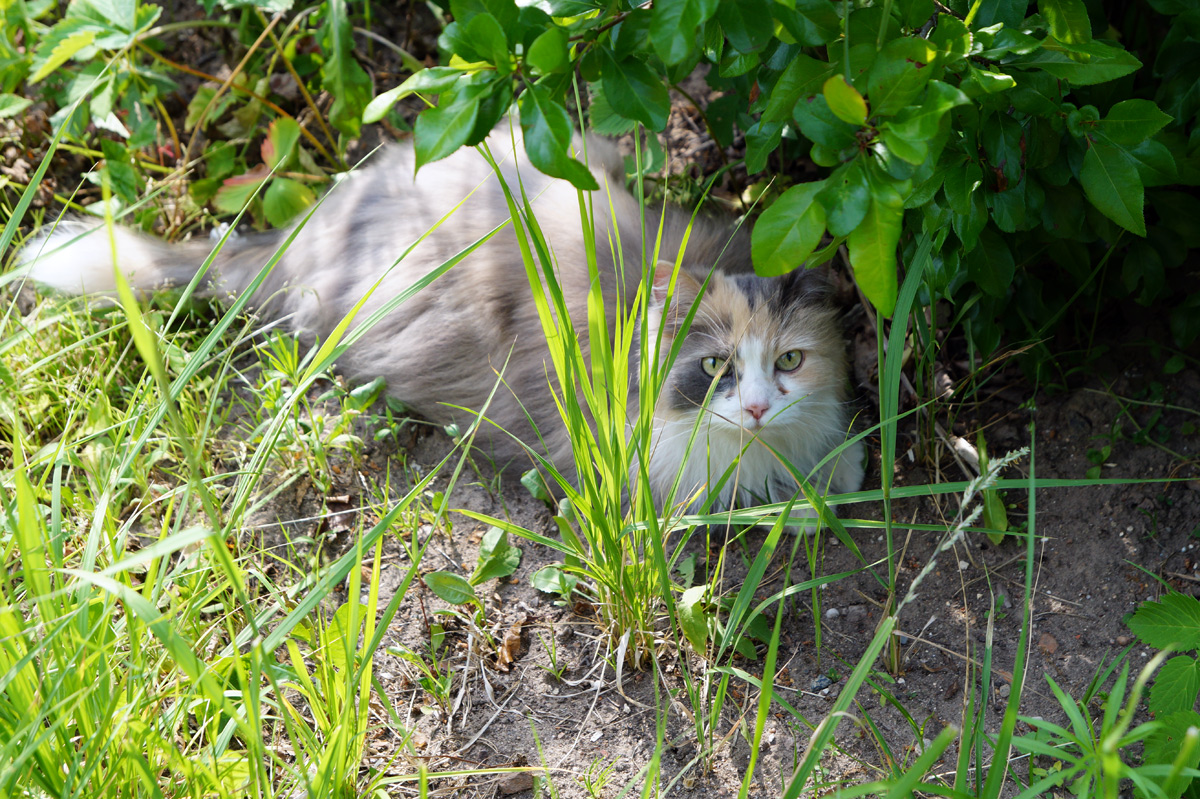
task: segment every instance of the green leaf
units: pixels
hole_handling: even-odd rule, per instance
[[[903,198],[888,182],[872,180],[870,206],[862,222],[850,233],[847,241],[851,265],[858,285],[880,314],[889,318],[894,311],[897,297],[897,269],[896,248],[899,241],[903,216]]]
[[[716,17],[730,44],[740,53],[747,54],[761,50],[773,37],[773,20],[771,14],[771,6],[768,0],[737,0],[733,2],[722,2],[717,9]]]
[[[1039,0],[1038,6],[1041,13],[1048,23],[1051,35],[1060,42],[1075,44],[1090,42],[1092,38],[1090,20],[1083,0]]]
[[[492,14],[484,12],[471,17],[463,27],[464,34],[471,43],[473,48],[489,63],[495,66],[500,74],[512,73],[512,65],[506,36],[500,24]]]
[[[578,583],[578,578],[567,572],[560,566],[552,565],[540,568],[531,578],[531,584],[539,591],[559,595],[565,598],[569,599],[573,593]]]
[[[1159,601],[1142,603],[1128,623],[1131,630],[1148,645],[1160,649],[1170,646],[1185,650],[1195,650],[1200,648],[1200,601],[1190,596],[1172,592],[1165,595]]]
[[[549,74],[564,71],[569,64],[568,42],[566,33],[560,27],[554,26],[547,29],[535,39],[530,46],[526,56],[527,63],[540,74]]]
[[[71,34],[54,46],[47,59],[29,78],[29,83],[37,83],[51,74],[77,53],[92,44],[96,37],[96,32],[92,30],[85,30]]]
[[[479,585],[491,579],[508,577],[514,573],[519,566],[522,554],[520,549],[508,543],[506,531],[493,525],[483,536],[480,546],[479,558],[476,568],[469,581],[472,585]]]
[[[670,100],[667,90],[660,79],[646,65],[634,58],[627,58],[619,62],[607,51],[600,51],[604,62],[601,82],[605,94],[616,114],[640,122],[654,132],[665,128],[670,108]]]
[[[1143,760],[1145,764],[1173,765],[1181,753],[1189,733],[1194,736],[1193,728],[1200,727],[1200,715],[1194,710],[1188,709],[1166,715],[1156,720],[1158,725],[1146,738]],[[1185,776],[1176,777],[1172,783],[1168,784],[1166,775],[1149,778],[1157,785],[1161,786],[1162,796],[1181,797],[1192,782],[1192,778]],[[1191,752],[1180,765],[1186,768],[1197,768],[1200,764],[1200,748],[1193,740]],[[1141,796],[1146,794],[1140,791],[1136,795]]]
[[[781,275],[800,267],[820,242],[825,229],[825,209],[813,199],[823,187],[824,181],[794,186],[777,199],[761,216],[752,231],[752,257],[756,273],[766,276]]]
[[[837,118],[851,125],[860,126],[865,123],[867,115],[867,105],[861,94],[852,86],[846,83],[842,75],[834,75],[823,84],[823,95],[828,103],[830,109]]]
[[[1161,111],[1153,101],[1138,99],[1132,99],[1116,103],[1099,124],[1100,130],[1112,141],[1117,144],[1131,146],[1136,145],[1149,138],[1171,122],[1174,118]]]
[[[963,58],[971,51],[973,36],[963,21],[952,15],[943,13],[939,13],[936,26],[930,34],[929,39],[939,50],[939,60],[943,65],[957,62]]]
[[[1157,716],[1183,710],[1192,710],[1200,693],[1200,666],[1194,658],[1184,655],[1179,655],[1168,660],[1157,673],[1149,695],[1149,709]]]
[[[817,94],[810,97],[802,97],[793,107],[793,117],[804,136],[811,141],[835,152],[856,145],[855,134],[858,128],[839,119],[833,112],[824,94]]]
[[[552,99],[548,90],[537,84],[528,87],[520,99],[520,120],[524,136],[524,146],[531,163],[539,170],[550,176],[566,179],[579,189],[594,190],[599,188],[595,178],[583,164],[571,158],[568,151],[574,136],[569,114],[564,106]]]
[[[301,135],[299,126],[295,119],[284,117],[274,121],[269,128],[267,137],[262,146],[262,156],[269,169],[274,169],[278,163],[286,162]]]
[[[227,213],[238,213],[244,208],[264,181],[265,175],[265,170],[257,174],[248,173],[225,180],[217,191],[213,198],[213,204],[217,209]]]
[[[321,69],[323,86],[334,99],[329,111],[329,122],[343,134],[353,137],[359,134],[364,110],[371,97],[371,82],[369,77],[353,56],[352,26],[347,13],[345,0],[330,0],[326,5],[326,23],[322,30],[323,49],[327,59]]]
[[[449,572],[438,571],[427,574],[422,579],[434,594],[446,602],[453,605],[460,605],[478,601],[473,588],[468,581],[459,575]]]
[[[15,116],[20,114],[32,104],[32,100],[14,94],[6,93],[0,93],[0,118],[5,118]]]
[[[880,132],[880,141],[889,151],[907,163],[918,166],[924,163],[928,156],[928,147],[925,140],[921,138],[906,138],[902,136],[894,129],[885,124]]]
[[[520,482],[533,497],[552,506],[554,505],[554,499],[547,487],[544,479],[541,473],[536,469],[529,469],[521,475]]]
[[[415,73],[398,86],[379,95],[370,102],[364,111],[363,118],[364,123],[373,123],[381,120],[395,103],[415,93],[438,93],[451,88],[464,73],[462,69],[451,67],[431,67]]]
[[[1140,69],[1142,64],[1134,55],[1123,49],[1093,41],[1085,44],[1064,44],[1060,47],[1054,47],[1048,42],[1040,49],[1029,55],[1010,61],[1012,65],[1039,68],[1076,86],[1097,84],[1117,79]],[[1086,60],[1077,60],[1076,56],[1084,56]]]
[[[1145,188],[1174,185],[1179,182],[1179,174],[1174,157],[1168,147],[1158,140],[1147,139],[1126,152],[1133,161]]]
[[[811,47],[818,47],[831,43],[841,35],[841,22],[834,5],[824,0],[800,0],[794,3],[788,2],[776,2],[772,4],[771,10],[778,24],[799,44]],[[786,37],[780,34],[779,38],[786,41]]]
[[[899,136],[912,141],[933,139],[938,133],[940,124],[946,113],[953,107],[969,103],[969,98],[960,90],[943,82],[934,80],[929,82],[924,99],[919,106],[905,108],[885,124]]]
[[[821,91],[820,87],[830,75],[832,67],[828,64],[800,53],[794,56],[786,67],[773,88],[761,118],[769,122],[782,122],[791,118],[797,102],[803,97],[811,96]]]
[[[826,211],[826,222],[831,234],[837,236],[847,236],[862,222],[868,211],[870,203],[871,188],[861,159],[856,159],[837,169],[825,182],[825,186],[817,199]]]
[[[480,105],[478,92],[463,91],[456,94],[448,104],[425,110],[417,116],[414,133],[414,145],[417,167],[446,157],[463,145],[474,128]]]
[[[716,13],[718,0],[656,0],[653,7],[649,30],[651,41],[656,52],[666,65],[673,66],[685,60],[695,48],[697,31]]]
[[[960,167],[950,169],[946,174],[944,181],[944,190],[949,206],[955,213],[964,214],[969,212],[971,195],[979,188],[982,182],[982,169],[978,163],[973,160]]]
[[[282,227],[307,208],[315,201],[315,194],[310,188],[298,181],[286,178],[274,178],[263,195],[263,211],[268,222],[275,227]]]
[[[915,101],[932,75],[933,71],[929,66],[938,53],[926,42],[917,38],[900,38],[887,43],[874,61],[868,77],[868,95],[873,113],[885,116],[895,115]]]
[[[768,156],[778,148],[782,137],[783,123],[759,121],[752,125],[746,132],[745,136],[746,144],[746,169],[749,174],[756,174],[765,168]]]
[[[1005,297],[1011,285],[1015,274],[1015,261],[1007,244],[1001,236],[991,227],[985,227],[979,235],[978,244],[968,255],[966,259],[970,277],[982,290],[994,297]]]
[[[705,598],[707,585],[700,585],[686,589],[681,596],[677,604],[677,615],[681,629],[696,653],[702,656],[706,653],[710,615]]]
[[[1079,177],[1088,200],[1106,216],[1122,227],[1140,236],[1146,236],[1146,229],[1143,213],[1144,191],[1140,176],[1131,159],[1122,149],[1100,142],[1096,142],[1087,150]]]

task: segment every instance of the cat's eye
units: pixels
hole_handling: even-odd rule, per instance
[[[786,372],[790,372],[796,370],[802,364],[804,356],[802,350],[790,350],[777,358],[775,365],[778,370]]]
[[[700,366],[704,373],[711,377],[716,377],[723,370],[726,360],[715,356],[709,356],[700,360]]]

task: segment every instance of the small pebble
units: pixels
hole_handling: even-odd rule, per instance
[[[810,690],[815,691],[821,691],[828,688],[832,684],[832,680],[826,675],[818,675],[810,684]]]
[[[601,739],[603,735],[603,731],[599,730],[593,733],[590,739],[591,742],[595,742]]]
[[[824,614],[826,619],[836,619],[841,615],[839,610],[836,608],[830,608]]]
[[[969,567],[969,563],[963,559],[958,562],[958,567],[960,571],[964,571]]]
[[[1116,644],[1122,646],[1126,646],[1131,643],[1132,639],[1131,636],[1125,635],[1121,635],[1116,637]]]

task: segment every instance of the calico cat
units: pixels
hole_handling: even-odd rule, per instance
[[[353,381],[385,376],[389,392],[434,423],[470,425],[476,417],[457,408],[488,411],[476,441],[501,465],[528,466],[529,456],[513,437],[540,449],[564,475],[574,473],[570,442],[547,383],[553,371],[501,186],[491,166],[476,152],[465,150],[416,170],[411,146],[386,147],[369,165],[338,184],[302,227],[250,300],[262,317],[281,321],[306,340],[324,339],[377,281],[381,281],[355,319],[360,320],[492,230],[501,230],[368,331],[338,362],[338,369]],[[616,176],[622,165],[611,143],[587,139],[588,164],[603,188],[593,194],[598,270],[610,331],[617,313],[627,313],[647,258],[661,229],[661,245],[651,293],[647,342],[660,338],[664,362],[677,335],[684,340],[657,403],[649,463],[651,484],[660,502],[679,478],[676,496],[693,507],[707,497],[709,488],[740,455],[737,471],[721,488],[713,506],[791,498],[799,485],[780,457],[816,486],[842,492],[858,490],[863,473],[861,444],[854,444],[813,474],[814,467],[847,438],[846,367],[841,327],[819,278],[803,269],[781,278],[759,278],[751,269],[748,236],[729,225],[691,217],[680,209],[650,210],[644,215]],[[590,283],[577,192],[568,184],[537,172],[524,156],[519,134],[502,125],[486,141],[509,188],[523,186],[554,259],[568,309],[587,360],[587,295]],[[70,293],[103,294],[115,291],[109,236],[97,223],[66,222],[25,248],[26,274],[39,283]],[[164,243],[126,229],[115,229],[117,260],[132,287],[143,291],[190,282],[210,251],[209,242]],[[290,233],[284,230],[229,239],[217,255],[200,292],[217,297],[244,292]],[[691,304],[699,303],[689,330],[683,327]],[[686,239],[681,268],[672,282],[674,265]]]

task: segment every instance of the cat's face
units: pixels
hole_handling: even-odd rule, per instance
[[[700,284],[689,274],[681,273],[670,306],[663,310],[665,287],[656,285],[651,322],[652,332],[663,331],[662,353],[668,353],[672,339],[682,332],[684,340],[659,399],[658,416],[666,421],[694,421],[697,415],[704,415],[706,436],[725,435],[747,441],[755,436],[769,442],[795,435],[797,426],[822,424],[842,399],[845,376],[844,345],[834,311],[826,304],[820,282],[802,272],[775,279],[715,272],[700,298],[692,324],[685,333],[681,329],[687,310],[700,292]]]

